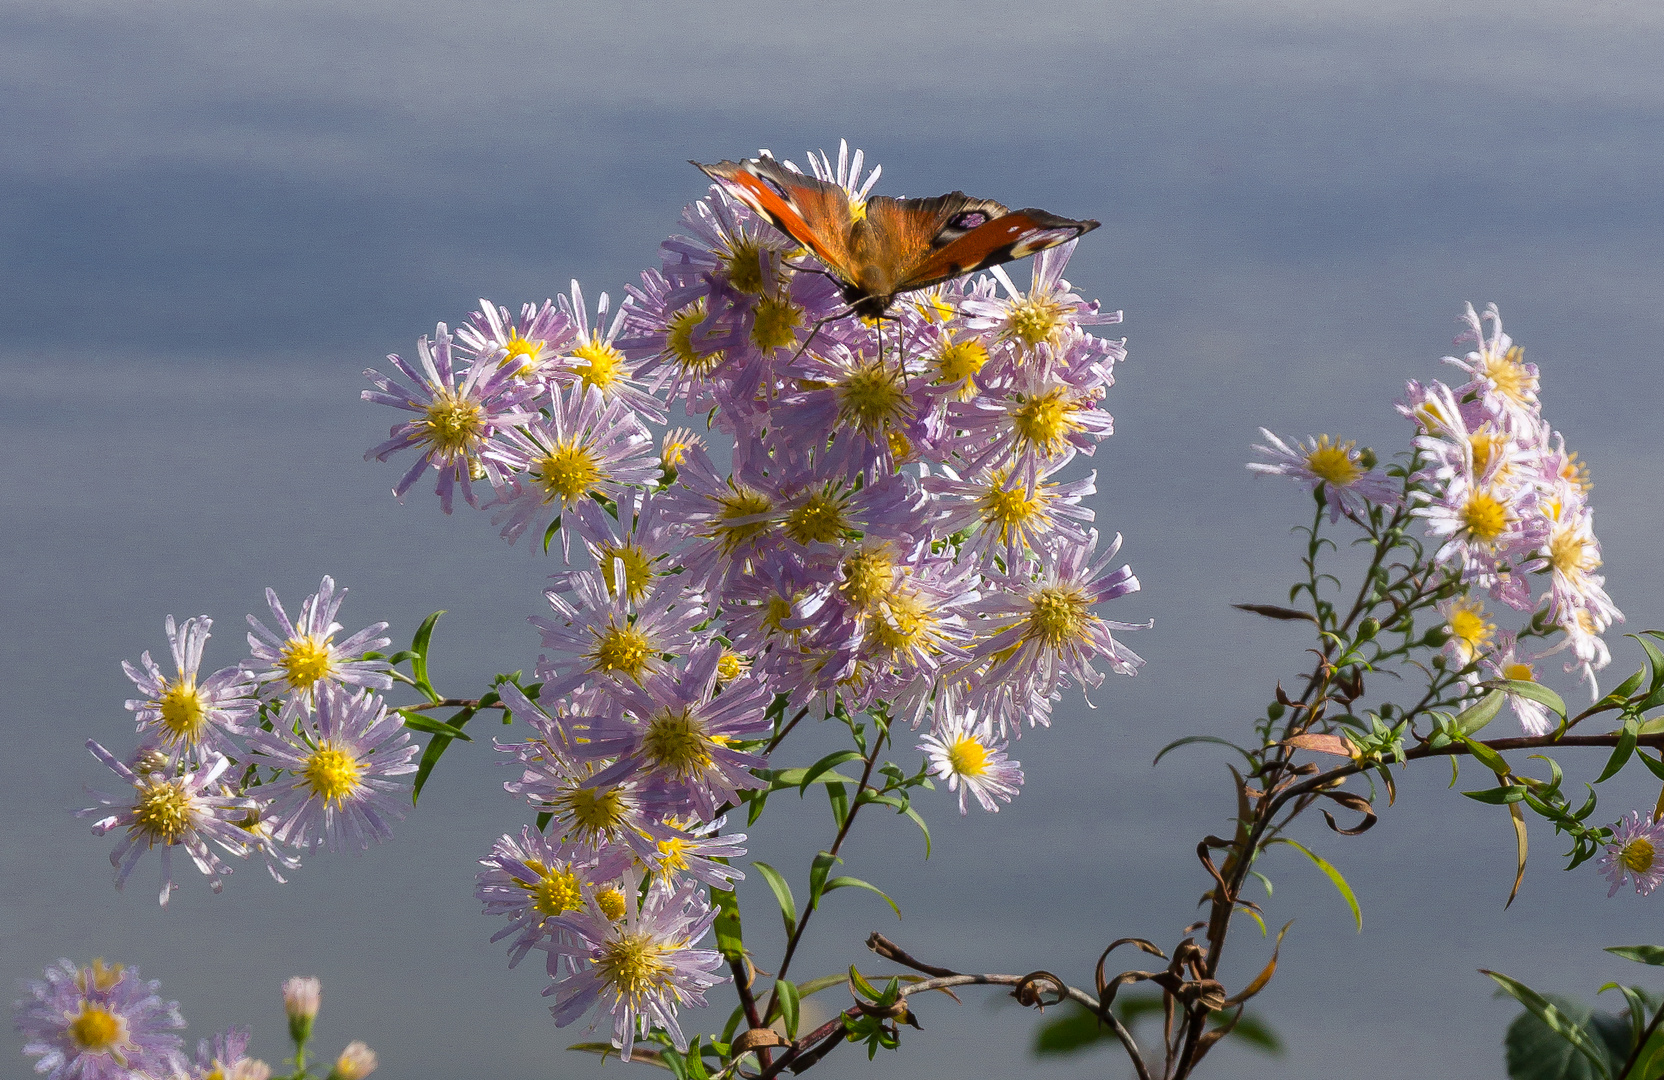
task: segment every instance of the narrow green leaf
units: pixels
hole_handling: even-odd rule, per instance
[[[841,830],[849,812],[849,801],[847,791],[843,783],[829,782],[825,786],[835,825]]]
[[[658,1050],[643,1048],[638,1044],[632,1051],[631,1063],[639,1062],[669,1071],[674,1071],[663,1059]],[[587,1042],[569,1045],[568,1051],[577,1051],[599,1055],[603,1060],[609,1056],[617,1057],[620,1051],[609,1042]]]
[[[1625,635],[1631,637],[1641,646],[1647,657],[1650,669],[1649,696],[1653,693],[1664,687],[1664,651],[1660,650],[1658,646],[1641,635]]]
[[[1628,1018],[1630,1022],[1630,1041],[1631,1047],[1640,1040],[1644,1032],[1650,1010],[1645,998],[1638,989],[1614,983],[1606,983],[1596,993],[1603,993],[1610,989],[1616,988],[1622,993],[1628,1004]]]
[[[848,972],[849,980],[857,992],[875,1001],[881,997],[880,993],[865,978],[852,963]]]
[[[806,997],[832,987],[841,986],[847,982],[847,975],[837,974],[813,979],[798,985],[800,998]]]
[[[800,794],[806,793],[807,787],[819,777],[837,766],[852,760],[859,760],[864,756],[853,749],[845,749],[825,756],[807,769],[799,782]]]
[[[1575,1021],[1542,995],[1509,976],[1486,969],[1479,970],[1498,984],[1504,991],[1517,1000],[1552,1031],[1570,1044],[1590,1061],[1599,1076],[1610,1079],[1611,1074],[1606,1058],[1583,1025]]]
[[[1357,929],[1361,934],[1362,923],[1361,910],[1352,888],[1337,868],[1298,842],[1288,837],[1275,837],[1269,842],[1287,844],[1297,849],[1313,862],[1332,882],[1348,904],[1354,918]]]
[[[1506,785],[1499,787],[1477,791],[1461,792],[1465,796],[1480,802],[1495,805],[1500,805],[1518,802],[1526,796],[1526,788],[1522,785]]]
[[[1634,752],[1636,746],[1638,723],[1635,718],[1628,719],[1621,731],[1618,742],[1605,767],[1595,782],[1599,784],[1609,779],[1620,771]]]
[[[827,881],[823,891],[828,892],[847,887],[857,887],[873,892],[887,902],[900,920],[901,914],[898,905],[885,893],[866,881],[849,876],[838,876]]]
[[[394,711],[402,718],[405,727],[415,730],[471,743],[471,738],[461,729],[407,709],[398,709]]]
[[[808,910],[817,910],[819,900],[824,888],[829,871],[834,864],[843,861],[823,849],[814,858],[810,867]]]
[[[1563,719],[1566,715],[1566,708],[1563,700],[1555,691],[1540,683],[1530,680],[1494,680],[1481,684],[1490,687],[1494,687],[1508,694],[1514,694],[1543,704],[1552,710]]]
[[[413,784],[412,800],[415,805],[428,779],[442,756],[454,740],[451,736],[435,733],[424,750]],[[472,708],[461,711],[452,717],[449,726],[459,730],[475,714]]]
[[[1454,725],[1458,731],[1465,735],[1472,735],[1487,725],[1499,712],[1506,699],[1504,694],[1498,690],[1493,690],[1477,702],[1454,717]]]
[[[733,961],[743,957],[745,948],[736,893],[731,890],[710,886],[710,892],[713,903],[718,912],[713,924],[716,934],[718,949],[726,959]]]
[[[774,993],[788,1038],[795,1039],[798,1031],[800,1011],[799,990],[790,980],[776,980]]]
[[[926,845],[925,857],[929,859],[931,852],[931,837],[927,824],[917,811],[909,806],[902,812],[914,822],[923,832]]]
[[[1602,700],[1606,702],[1617,703],[1625,701],[1638,689],[1645,676],[1644,670],[1636,672],[1626,679],[1606,695]]]
[[[1654,966],[1664,966],[1664,946],[1648,945],[1606,947],[1604,950],[1617,956],[1641,963]]]
[[[760,861],[756,861],[751,864],[758,869],[771,889],[780,908],[788,938],[796,932],[797,911],[790,887],[783,877],[769,864]]]
[[[442,701],[442,696],[438,694],[430,682],[427,658],[433,632],[438,619],[446,612],[442,609],[429,615],[418,628],[412,640],[411,652],[415,654],[412,658],[412,677],[417,689],[434,702]]]
[[[1247,760],[1251,767],[1255,764],[1253,757],[1247,750],[1228,740],[1221,737],[1208,735],[1194,735],[1181,738],[1169,743],[1160,750],[1152,762],[1152,766],[1157,765],[1167,753],[1182,746],[1201,743],[1208,743],[1226,746],[1240,754]]]
[[[1511,767],[1507,765],[1506,760],[1494,750],[1481,742],[1464,736],[1462,741],[1474,758],[1501,777],[1511,774]]]

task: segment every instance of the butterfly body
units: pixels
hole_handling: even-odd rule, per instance
[[[855,315],[880,318],[900,295],[1071,241],[1100,225],[1096,220],[1072,220],[1031,208],[1013,211],[994,201],[974,198],[957,191],[925,200],[871,196],[858,217],[843,187],[789,170],[769,157],[740,162],[724,161],[709,165],[692,162],[733,196],[817,256],[825,264]]]

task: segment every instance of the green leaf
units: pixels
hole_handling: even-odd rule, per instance
[[[438,619],[446,612],[442,609],[431,614],[424,620],[413,637],[411,651],[415,654],[412,658],[412,677],[417,689],[434,702],[442,701],[442,696],[431,686],[427,658],[433,632]]]
[[[900,920],[901,914],[898,905],[886,894],[875,886],[863,880],[849,876],[839,876],[826,881],[823,892],[828,892],[847,887],[857,887],[873,892],[887,902]]]
[[[825,787],[834,821],[838,828],[842,829],[849,812],[849,803],[847,790],[842,783],[828,782]]]
[[[931,838],[929,829],[925,821],[916,810],[910,806],[901,811],[908,817],[923,831],[926,848],[925,857],[929,859],[931,852]]]
[[[1637,671],[1607,694],[1601,701],[1616,704],[1627,700],[1639,687],[1645,675],[1645,671]]]
[[[632,1053],[631,1064],[638,1062],[670,1071],[675,1071],[662,1058],[659,1051],[643,1047],[638,1043]],[[567,1050],[598,1054],[603,1060],[609,1056],[617,1057],[620,1051],[609,1042],[586,1042],[570,1045]]]
[[[1659,647],[1641,635],[1625,635],[1633,638],[1641,646],[1647,657],[1651,674],[1648,693],[1649,697],[1660,689],[1664,687],[1664,651],[1660,651]]]
[[[1606,947],[1604,950],[1617,956],[1645,964],[1655,966],[1664,965],[1664,946],[1648,945]]]
[[[1472,735],[1487,725],[1499,712],[1506,699],[1504,694],[1498,690],[1493,690],[1477,702],[1457,715],[1453,722],[1457,730],[1465,735]]]
[[[424,750],[413,784],[412,801],[415,805],[428,779],[442,756],[454,740],[450,737],[442,734],[434,734]],[[465,709],[451,718],[450,727],[461,728],[474,714],[474,709]]]
[[[1182,746],[1201,743],[1208,743],[1226,746],[1240,754],[1247,760],[1251,767],[1255,764],[1253,757],[1247,750],[1228,740],[1221,737],[1208,735],[1194,735],[1181,738],[1169,743],[1160,750],[1152,762],[1152,766],[1157,765],[1167,753]]]
[[[1504,758],[1494,750],[1483,743],[1464,736],[1462,741],[1473,757],[1500,777],[1508,775],[1511,771]]]
[[[842,974],[823,976],[798,985],[798,989],[800,998],[810,996],[828,988],[845,985],[848,976]]]
[[[460,728],[452,726],[407,709],[398,709],[394,710],[402,719],[405,727],[415,730],[468,742],[473,740]]]
[[[1333,865],[1298,842],[1288,837],[1275,837],[1268,843],[1282,843],[1292,846],[1305,855],[1328,877],[1349,905],[1354,918],[1357,929],[1361,934],[1362,923],[1361,910],[1353,890],[1342,874]]]
[[[1510,1078],[1517,1080],[1543,1080],[1595,1076],[1611,1080],[1609,1057],[1584,1026],[1592,1013],[1588,1007],[1561,999],[1552,1001],[1509,976],[1485,969],[1479,969],[1506,992],[1520,1002],[1541,1025],[1523,1024],[1518,1020],[1511,1024],[1505,1040]],[[1571,1050],[1583,1056],[1592,1067],[1579,1072],[1571,1069]],[[1521,1052],[1516,1056],[1516,1041]]]
[[[807,787],[823,774],[839,765],[852,760],[859,760],[863,758],[862,754],[852,749],[845,749],[825,756],[807,769],[799,782],[800,794],[806,793]]]
[[[881,995],[859,971],[853,964],[849,966],[848,979],[858,993],[874,1001],[880,1000]]]
[[[797,911],[790,887],[783,877],[769,864],[760,861],[756,861],[751,864],[758,869],[771,889],[780,908],[788,938],[795,933],[797,922]]]
[[[1481,684],[1490,687],[1494,687],[1508,694],[1514,694],[1540,703],[1548,707],[1564,720],[1566,713],[1566,709],[1563,699],[1555,692],[1543,684],[1530,680],[1494,680]]]
[[[1480,802],[1495,805],[1500,805],[1517,802],[1525,797],[1527,789],[1522,785],[1512,784],[1485,790],[1461,792],[1465,796]]]
[[[786,1030],[787,1038],[796,1039],[799,1024],[800,1008],[799,989],[790,980],[776,980],[774,994]]]
[[[825,886],[827,876],[832,866],[843,861],[825,850],[818,852],[812,862],[809,877],[810,890],[808,904],[808,909],[812,911],[818,908],[818,903]]]
[[[718,949],[726,959],[733,961],[743,958],[745,949],[736,894],[732,891],[711,886],[710,892],[713,903],[718,912],[713,924],[716,934]]]
[[[1615,775],[1621,770],[1635,750],[1637,737],[1638,722],[1634,717],[1625,721],[1618,742],[1604,769],[1595,782],[1600,784]]]

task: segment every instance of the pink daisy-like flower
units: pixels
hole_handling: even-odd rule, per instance
[[[1354,517],[1367,514],[1368,504],[1391,505],[1397,501],[1397,489],[1388,478],[1374,474],[1353,442],[1332,441],[1326,434],[1290,445],[1266,428],[1259,431],[1269,445],[1257,445],[1254,449],[1270,458],[1270,462],[1249,462],[1246,468],[1260,474],[1289,476],[1301,482],[1310,490],[1321,488],[1333,523],[1343,514]]]
[[[334,684],[325,684],[313,708],[292,697],[273,731],[256,733],[250,744],[267,759],[264,763],[287,773],[263,787],[273,800],[265,813],[277,841],[310,850],[326,844],[331,851],[350,846],[367,849],[371,842],[391,839],[389,821],[401,819],[408,786],[390,779],[418,770],[412,759],[419,749],[397,713],[389,714],[382,698],[370,692],[352,692]]]
[[[392,490],[400,499],[429,467],[437,471],[436,493],[446,514],[453,510],[453,491],[459,484],[468,505],[478,505],[471,483],[482,476],[496,486],[503,481],[502,464],[490,440],[497,432],[532,419],[535,414],[522,408],[523,401],[536,387],[517,378],[517,369],[488,361],[471,364],[458,376],[453,366],[451,338],[441,323],[432,342],[425,337],[418,342],[421,371],[394,354],[387,358],[411,381],[408,387],[368,368],[364,374],[376,389],[361,392],[362,399],[416,413],[417,418],[392,427],[389,439],[367,451],[365,457],[384,461],[401,450],[412,447],[420,451],[418,459]]]
[[[577,335],[573,322],[548,299],[540,306],[529,303],[523,305],[518,320],[511,318],[509,310],[482,298],[479,310],[470,315],[466,324],[458,326],[455,335],[456,348],[478,364],[494,363],[526,382],[540,382],[559,356],[574,344]]]
[[[692,818],[672,818],[668,822],[678,833],[659,841],[657,854],[643,861],[646,867],[659,877],[673,883],[684,875],[718,888],[731,889],[734,881],[744,879],[745,874],[729,863],[746,854],[746,834],[720,834],[727,820],[725,815],[704,823]]]
[[[1660,857],[1664,844],[1664,822],[1644,817],[1638,812],[1632,811],[1628,819],[1620,820],[1597,865],[1611,883],[1609,897],[1615,895],[1626,881],[1632,881],[1637,893],[1647,896],[1664,881],[1664,858]]]
[[[576,944],[550,943],[551,963],[564,958],[571,970],[543,992],[556,998],[551,1010],[557,1026],[567,1026],[595,1007],[612,1021],[612,1042],[628,1062],[636,1039],[656,1027],[665,1031],[679,1051],[689,1045],[676,1019],[679,1006],[706,1007],[704,990],[727,979],[717,974],[724,964],[720,952],[693,947],[708,931],[716,915],[706,899],[700,881],[689,878],[676,887],[656,882],[637,905],[633,889],[625,889],[626,903],[622,918],[611,918],[591,895],[584,909],[561,917],[563,923],[575,936]]]
[[[1482,318],[1469,302],[1463,316],[1468,328],[1457,340],[1472,342],[1477,347],[1463,358],[1445,357],[1445,361],[1472,375],[1473,381],[1458,391],[1479,390],[1486,410],[1521,428],[1533,427],[1540,416],[1540,403],[1538,398],[1539,374],[1536,365],[1523,362],[1523,352],[1502,329],[1501,319],[1496,304],[1488,305]],[[1485,334],[1483,322],[1491,323],[1491,334]]]
[[[257,806],[254,799],[222,793],[220,779],[231,763],[223,755],[213,754],[199,767],[170,775],[158,771],[140,775],[95,742],[89,740],[86,747],[134,790],[122,799],[93,792],[101,805],[76,812],[80,818],[102,813],[109,808],[120,808],[92,824],[93,833],[100,836],[122,827],[127,831],[110,855],[120,889],[144,852],[160,846],[162,885],[158,901],[166,906],[173,889],[172,849],[181,846],[217,893],[224,887],[220,878],[233,872],[208,845],[210,841],[229,853],[245,858],[248,852],[246,838],[237,821]]]
[[[189,758],[198,761],[215,751],[236,759],[244,753],[235,736],[243,734],[243,724],[258,708],[253,677],[239,667],[223,668],[199,682],[198,673],[212,622],[206,615],[186,620],[181,629],[170,614],[164,622],[177,675],[173,679],[164,676],[147,651],[141,655],[141,668],[123,661],[124,673],[146,697],[126,701],[126,707],[135,713],[140,737],[155,738],[173,763]]]
[[[542,694],[551,700],[560,699],[589,681],[602,690],[641,680],[648,674],[669,671],[665,654],[682,655],[692,643],[692,628],[710,617],[701,596],[687,592],[674,577],[655,578],[639,602],[630,598],[629,566],[617,558],[612,565],[569,574],[562,579],[563,592],[552,588],[544,594],[556,617],[531,617],[530,622],[540,630],[543,646],[552,652],[541,656],[535,673],[546,682]]]
[[[247,1050],[251,1034],[248,1029],[234,1027],[209,1039],[199,1040],[195,1057],[187,1074],[191,1080],[253,1080],[258,1077],[264,1080],[270,1076],[270,1068],[263,1063],[248,1057]]]
[[[1007,290],[1007,299],[972,297],[961,303],[961,311],[968,316],[971,330],[991,332],[996,342],[1009,343],[1021,351],[1034,352],[1043,344],[1061,345],[1076,327],[1088,325],[1112,325],[1122,322],[1122,312],[1100,312],[1097,301],[1084,301],[1061,276],[1078,242],[1073,240],[1041,251],[1033,257],[1031,287],[1027,292],[1017,289],[1002,266],[991,267],[989,272]]]
[[[177,1002],[165,1002],[159,995],[160,982],[141,980],[137,967],[109,966],[96,959],[90,967],[78,967],[66,958],[44,970],[44,979],[27,984],[29,996],[15,1003],[14,1024],[24,1039],[23,1054],[37,1059],[34,1070],[52,1080],[133,1080],[137,1077],[173,1077],[186,1067],[181,1038],[172,1032],[186,1027]]]
[[[1063,465],[1042,466],[1030,458],[1016,468],[983,469],[963,480],[947,466],[941,466],[938,474],[923,481],[923,487],[938,499],[939,517],[933,524],[940,534],[950,535],[966,529],[970,532],[961,554],[992,566],[995,555],[1001,556],[1009,568],[1028,558],[1043,558],[1059,541],[1083,542],[1095,512],[1080,501],[1095,493],[1096,473],[1067,483],[1049,482]]]
[[[576,327],[575,343],[559,366],[549,369],[548,378],[562,383],[598,390],[607,403],[619,402],[655,423],[664,423],[668,415],[664,403],[641,385],[636,376],[637,364],[626,356],[616,344],[629,314],[624,304],[608,323],[610,299],[604,292],[599,295],[593,328],[579,283],[573,279],[569,297],[559,297],[560,310]]]
[[[1543,657],[1519,654],[1516,636],[1511,631],[1498,634],[1496,650],[1482,662],[1494,678],[1528,682],[1537,682],[1533,663]],[[1541,736],[1553,731],[1556,725],[1555,715],[1542,703],[1518,694],[1508,693],[1504,696],[1527,736]]]
[[[583,893],[600,883],[611,882],[631,866],[632,856],[627,850],[616,848],[603,852],[550,839],[531,827],[524,827],[519,838],[504,833],[494,844],[490,855],[479,862],[485,869],[477,875],[475,897],[483,903],[485,915],[506,919],[508,924],[491,937],[492,944],[511,936],[509,967],[513,968],[534,946],[559,930],[555,918],[583,906]]]
[[[933,774],[946,781],[950,792],[957,790],[962,817],[968,813],[966,796],[971,793],[988,812],[997,812],[996,799],[1010,803],[1024,780],[1019,762],[1007,758],[1005,742],[995,743],[992,736],[979,725],[974,711],[964,710],[941,719],[933,730],[923,736],[917,748],[925,752]]]
[[[292,693],[309,700],[320,685],[337,684],[383,689],[393,686],[388,661],[362,659],[365,652],[385,649],[392,639],[378,635],[389,626],[384,622],[374,623],[337,644],[333,638],[343,627],[334,620],[348,590],[336,591],[332,577],[323,577],[318,592],[302,601],[298,619],[291,621],[274,590],[267,588],[266,597],[278,631],[274,632],[250,614],[246,619],[254,631],[247,640],[254,658],[243,665],[260,684],[260,697],[269,699]]]

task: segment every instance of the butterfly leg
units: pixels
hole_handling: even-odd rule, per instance
[[[820,330],[826,323],[849,316],[853,309],[847,309],[841,312],[836,312],[821,319],[814,323],[808,336],[803,343],[794,353],[792,357],[793,363],[805,352]]]

